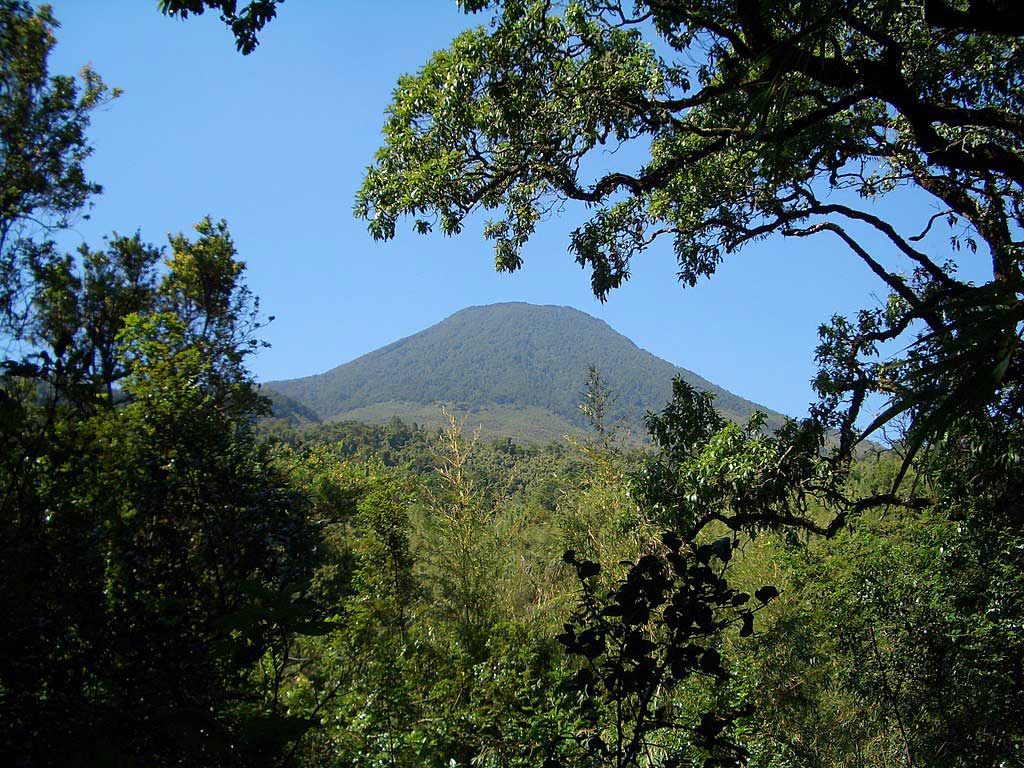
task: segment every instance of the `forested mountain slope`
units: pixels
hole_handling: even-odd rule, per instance
[[[730,419],[743,420],[758,406],[715,385],[692,372],[650,354],[600,320],[572,308],[513,303],[465,308],[430,328],[319,375],[265,384],[264,392],[279,393],[314,412],[321,420],[348,418],[381,422],[393,415],[422,417],[423,406],[446,402],[461,410],[486,410],[491,421],[516,418],[516,414],[549,411],[557,428],[585,426],[578,407],[589,364],[596,367],[615,401],[609,415],[640,433],[645,412],[662,408],[671,396],[672,377],[681,376],[695,387],[714,393],[716,406]],[[781,423],[782,416],[762,407],[773,423]],[[500,434],[500,425],[487,430]],[[523,438],[523,429],[511,430]]]

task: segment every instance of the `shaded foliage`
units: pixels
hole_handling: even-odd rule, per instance
[[[592,765],[682,765],[702,758],[704,766],[745,764],[749,752],[729,737],[736,719],[750,713],[746,708],[701,712],[695,722],[684,724],[675,712],[674,692],[697,674],[721,680],[728,677],[720,652],[714,646],[714,638],[730,624],[740,624],[740,637],[752,635],[754,610],[747,606],[752,596],[731,586],[723,575],[735,543],[726,537],[687,551],[680,537],[670,533],[663,536],[664,552],[645,555],[629,568],[626,578],[607,594],[599,594],[590,580],[601,572],[599,563],[579,559],[570,549],[563,557],[574,567],[583,586],[583,604],[558,639],[570,653],[588,660],[573,682],[591,702],[585,717],[590,728],[577,736]],[[760,587],[755,596],[761,606],[778,595],[775,587]],[[690,729],[684,736],[679,729]]]
[[[245,369],[256,309],[241,280],[242,268],[224,224],[199,223],[197,239],[175,236],[163,272],[157,270],[162,251],[133,238],[113,237],[107,250],[53,259],[35,274],[35,293],[23,338],[39,351],[23,361],[10,361],[2,380],[0,491],[3,568],[0,697],[4,759],[16,765],[97,764],[262,764],[299,735],[309,724],[279,715],[262,657],[281,652],[296,632],[316,632],[316,608],[304,596],[312,572],[315,532],[308,526],[306,502],[270,464],[267,452],[257,447],[248,424],[262,406]]]

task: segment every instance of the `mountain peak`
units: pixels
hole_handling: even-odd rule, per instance
[[[578,431],[585,426],[578,405],[589,365],[598,369],[615,401],[610,416],[627,424],[635,432],[641,432],[645,412],[660,410],[670,398],[672,377],[681,376],[695,387],[714,393],[717,407],[726,417],[744,421],[755,408],[768,412],[776,424],[782,417],[724,390],[701,377],[644,351],[603,321],[572,307],[511,302],[463,308],[435,325],[316,376],[267,383],[267,389],[282,394],[325,420],[351,419],[379,422],[396,415],[421,421],[426,414],[439,413],[438,403],[452,404],[460,410],[484,414],[497,425],[488,432],[523,439],[549,439],[557,434],[524,435],[522,429],[501,428],[504,413],[544,424],[546,413],[556,432]]]

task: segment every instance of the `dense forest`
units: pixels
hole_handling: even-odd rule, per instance
[[[0,763],[16,766],[646,766],[972,766],[1024,766],[1024,409],[1022,240],[1024,225],[1024,12],[1002,0],[639,1],[463,0],[462,8],[489,16],[397,85],[380,149],[355,205],[376,238],[392,238],[399,223],[458,234],[466,217],[486,209],[498,268],[519,270],[522,250],[543,212],[579,202],[590,218],[570,235],[570,254],[591,271],[594,293],[612,301],[634,258],[659,238],[672,239],[683,285],[708,277],[732,253],[765,236],[837,238],[877,277],[888,299],[851,317],[822,318],[817,403],[806,418],[770,428],[759,411],[739,422],[724,418],[709,395],[677,378],[667,401],[647,415],[648,447],[623,442],[614,424],[612,373],[582,369],[573,388],[588,436],[541,446],[479,439],[453,415],[444,426],[261,421],[270,411],[246,366],[264,322],[227,224],[208,217],[161,247],[130,235],[65,254],[53,239],[102,191],[85,173],[90,115],[119,95],[89,68],[76,78],[48,71],[58,26],[48,7],[0,0],[0,332],[4,340],[0,402]],[[162,0],[164,14],[218,13],[250,55],[282,0]],[[937,199],[942,210],[908,234],[870,205],[910,185]],[[586,177],[588,154],[612,141],[650,146],[645,166]],[[959,278],[958,261],[971,255],[990,263],[990,278],[978,285]],[[938,261],[922,243],[930,237],[943,243]],[[282,13],[314,12],[289,2]]]

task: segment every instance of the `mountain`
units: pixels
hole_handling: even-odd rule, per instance
[[[584,430],[586,423],[578,408],[588,365],[596,366],[615,400],[610,416],[626,425],[635,434],[642,434],[644,413],[661,409],[670,398],[672,377],[681,376],[693,386],[714,393],[717,408],[729,419],[745,420],[755,408],[769,413],[769,424],[779,424],[784,417],[724,390],[696,374],[650,354],[600,320],[572,308],[513,303],[465,308],[438,324],[319,375],[267,383],[263,389],[275,402],[275,415],[328,420],[346,419],[379,423],[396,416],[428,425],[441,422],[439,404],[448,404],[467,416],[467,426],[479,426],[490,436],[510,436],[523,441],[544,441]]]

